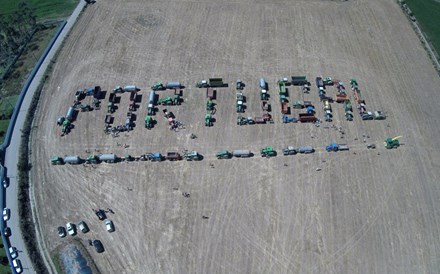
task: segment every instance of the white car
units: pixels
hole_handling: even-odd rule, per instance
[[[18,252],[16,248],[17,247],[11,247],[13,246],[9,247],[9,252],[11,256],[12,259],[16,259],[18,256]]]
[[[18,259],[14,259],[13,261],[13,265],[17,273],[22,273],[23,271],[22,265],[20,260]]]
[[[10,209],[8,208],[4,208],[3,213],[3,219],[4,221],[8,221],[10,218]]]
[[[108,232],[113,232],[115,230],[114,227],[113,222],[110,220],[106,220],[105,223],[106,228]]]
[[[76,233],[76,228],[74,224],[69,222],[69,223],[66,224],[67,232],[68,230],[69,235],[74,236]]]

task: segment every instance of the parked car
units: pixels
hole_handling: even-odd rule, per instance
[[[68,235],[74,236],[76,233],[76,228],[74,224],[69,222],[69,223],[66,224],[67,230],[67,232],[70,234]]]
[[[11,235],[11,231],[10,227],[5,227],[3,233],[5,237],[10,237]]]
[[[16,247],[11,246],[10,248],[9,246],[9,252],[11,256],[12,259],[16,259],[18,256],[18,252],[16,248]]]
[[[66,229],[64,227],[60,226],[59,226],[57,230],[58,230],[58,234],[59,236],[60,237],[62,238],[66,236]]]
[[[105,223],[106,228],[108,232],[112,232],[116,229],[114,229],[114,225],[112,221],[110,220],[106,220]]]
[[[81,232],[86,233],[90,231],[90,230],[87,224],[83,221],[81,221],[78,225],[78,226],[81,231]]]
[[[3,213],[3,220],[5,221],[9,221],[10,217],[10,209],[8,208],[4,208]]]
[[[101,209],[100,209],[95,212],[99,219],[99,220],[103,220],[106,219],[106,215],[104,211]]]
[[[4,177],[3,182],[3,187],[6,188],[9,186],[9,178],[8,177]]]
[[[93,246],[94,246],[97,253],[101,253],[104,252],[104,248],[100,240],[94,240],[93,242]]]
[[[19,274],[23,272],[23,270],[21,262],[19,259],[15,259],[14,261],[13,259],[13,265],[17,273]]]

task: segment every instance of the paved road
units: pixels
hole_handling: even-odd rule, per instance
[[[54,55],[59,48],[63,40],[74,24],[81,11],[85,5],[85,1],[80,1],[78,5],[68,20],[65,27],[45,59],[33,80],[22,103],[13,132],[10,144],[5,153],[5,166],[7,169],[7,173],[10,178],[10,185],[6,192],[6,204],[11,210],[11,217],[8,226],[11,227],[12,235],[10,238],[11,245],[16,247],[20,251],[19,258],[21,261],[24,269],[24,273],[35,273],[27,252],[19,226],[17,192],[17,184],[16,177],[17,171],[18,153],[19,149],[21,132],[31,100],[44,74]]]

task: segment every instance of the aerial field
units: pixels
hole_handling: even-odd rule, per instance
[[[74,236],[82,241],[102,273],[433,273],[440,268],[439,212],[440,194],[440,155],[437,93],[440,80],[411,26],[395,1],[238,1],[221,3],[217,1],[109,1],[98,1],[85,10],[62,49],[43,93],[35,120],[32,138],[32,178],[36,206],[47,246],[52,251],[71,242],[72,237],[58,238],[56,228],[70,222],[86,221],[92,231]],[[319,118],[323,118],[323,111],[314,82],[316,76],[330,76],[343,81],[349,87],[351,77],[356,77],[369,111],[382,110],[389,116],[383,121],[362,121],[356,110],[354,122],[345,121],[343,105],[332,103],[334,121],[317,127],[312,124],[283,124],[278,99],[276,80],[293,75],[306,75],[313,85],[310,94],[303,94],[299,87],[288,87],[290,101],[303,99],[313,101]],[[115,138],[103,132],[108,96],[114,85],[132,85],[141,88],[134,130]],[[91,153],[111,153],[138,156],[147,152],[183,151],[196,149],[205,158],[198,162],[123,162],[112,164],[50,166],[51,156],[78,155],[84,158]],[[182,81],[184,101],[181,106],[160,107],[154,118],[158,122],[152,130],[145,129],[143,125],[151,83],[158,81]],[[62,138],[56,121],[73,104],[75,90],[97,85],[107,92],[100,110],[79,113],[71,132]],[[240,78],[246,85],[243,92],[247,99],[245,116],[261,116],[258,80],[263,76],[268,82],[274,124],[236,126],[235,81]],[[230,87],[217,89],[215,125],[208,129],[204,124],[206,100],[205,89],[197,89],[194,82],[211,77],[223,77]],[[223,149],[249,149],[256,155],[248,159],[217,160],[214,153]],[[282,156],[281,148],[288,146],[312,145],[317,149],[313,155]],[[124,124],[129,104],[129,94],[122,93],[114,117],[114,125]],[[113,209],[107,215],[115,224],[116,232],[108,233],[91,209]],[[164,108],[173,112],[186,128],[176,132],[170,130],[162,113]],[[323,147],[331,142],[348,143],[350,152],[327,153]],[[399,149],[385,150],[383,140],[399,135],[403,144]],[[260,157],[259,150],[268,144],[278,150],[278,156],[270,159]],[[100,239],[106,251],[100,254],[86,244],[88,239]],[[158,92],[160,98],[174,95],[172,90]],[[365,143],[375,143],[378,149],[368,150]],[[328,87],[328,95],[334,96],[337,89]],[[342,127],[344,135],[331,126]]]

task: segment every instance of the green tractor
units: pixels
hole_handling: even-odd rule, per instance
[[[202,159],[202,156],[196,151],[192,151],[184,154],[184,159],[188,161],[198,161]]]
[[[261,149],[261,155],[262,157],[266,157],[268,158],[273,157],[277,155],[276,151],[271,147],[267,146],[269,147],[264,147],[266,148]]]
[[[63,121],[62,135],[67,135],[69,133],[71,126],[71,122],[67,119]]]
[[[215,104],[211,101],[213,100],[207,100],[206,106],[206,110],[209,111],[213,111],[214,109]]]
[[[173,104],[176,105],[181,105],[182,99],[180,95],[176,94],[175,96],[174,94],[173,100]]]
[[[218,159],[228,159],[232,158],[232,154],[230,152],[226,150],[223,150],[216,153],[217,160]]]
[[[211,114],[209,113],[208,112],[205,116],[205,126],[209,127],[213,126],[213,118]]]
[[[169,97],[166,97],[158,101],[158,104],[161,105],[173,105],[173,100],[172,98],[168,96]]]
[[[387,138],[384,143],[384,144],[387,149],[391,149],[399,147],[400,145],[399,139],[402,137],[400,136],[393,138]]]
[[[248,124],[248,120],[247,118],[240,115],[237,118],[237,125],[242,126],[242,125],[246,125]]]
[[[358,84],[356,79],[354,78],[353,77],[350,81],[350,83],[353,89],[354,88],[358,88]]]
[[[155,91],[159,90],[163,90],[164,88],[163,83],[159,82],[155,82],[151,87],[151,89]]]
[[[206,80],[201,80],[203,81],[196,82],[196,87],[199,88],[205,88],[209,87],[209,85]]]
[[[88,156],[85,161],[86,161],[87,164],[95,164],[99,163],[99,157],[96,155],[92,154]]]
[[[149,129],[153,128],[153,125],[154,121],[152,117],[150,116],[146,116],[145,119],[145,128]]]
[[[80,108],[81,108],[81,112],[87,112],[92,110],[91,106],[87,104],[83,105],[81,105]]]
[[[130,162],[135,160],[136,159],[132,156],[128,154],[125,154],[124,157],[125,161]]]
[[[115,111],[115,106],[113,102],[109,102],[107,105],[107,109],[108,113],[114,113]]]
[[[54,165],[63,165],[64,163],[64,162],[63,158],[56,156],[55,156],[51,158],[51,164]]]

